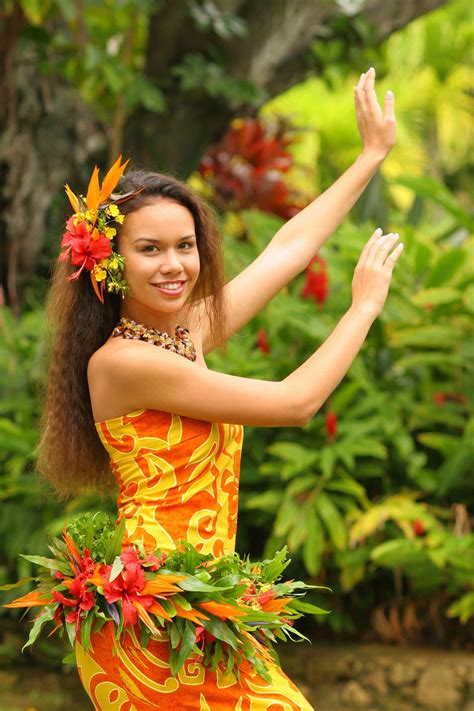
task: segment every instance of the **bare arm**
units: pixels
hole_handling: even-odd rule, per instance
[[[355,89],[355,101],[357,120],[363,144],[363,150],[355,162],[323,193],[282,227],[275,235],[270,244],[287,248],[298,262],[302,270],[346,216],[357,200],[394,145],[396,129],[394,109],[394,96],[392,92],[386,92],[384,103],[384,114],[378,103],[374,88],[375,70],[371,68],[361,76]]]
[[[344,376],[363,343],[371,324],[380,312],[388,292],[392,271],[401,250],[400,246],[393,249],[398,236],[381,237],[377,231],[365,245],[354,274],[352,306],[323,345],[301,366],[282,381],[277,382],[237,377],[198,367],[182,357],[160,348],[152,348],[148,343],[123,341],[121,348],[110,351],[101,377],[106,378],[109,386],[127,394],[126,411],[144,408],[163,410],[198,419],[258,426],[302,426],[312,417]]]

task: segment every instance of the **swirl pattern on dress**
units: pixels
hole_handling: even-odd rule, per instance
[[[141,539],[147,551],[175,549],[178,539],[187,539],[201,552],[219,557],[234,551],[237,522],[239,479],[244,429],[241,425],[205,421],[156,410],[141,409],[122,416],[95,423],[98,434],[110,457],[112,469],[119,486],[118,505],[119,519],[125,518],[126,534],[122,545]],[[85,652],[78,638],[76,642],[77,667],[83,685],[97,711],[151,711],[157,709],[170,709],[177,711],[311,711],[312,707],[293,683],[276,664],[270,665],[271,682],[264,681],[248,666],[242,666],[240,683],[233,674],[226,675],[223,670],[212,672],[205,668],[196,655],[188,660],[175,679],[169,669],[169,643],[166,637],[150,639],[147,648],[142,645],[136,628],[129,628],[119,640],[115,640],[113,622],[106,622],[100,631],[91,633],[91,647]]]

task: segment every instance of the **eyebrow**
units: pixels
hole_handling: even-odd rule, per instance
[[[133,241],[133,245],[134,244],[140,241],[145,241],[154,243],[158,244],[162,244],[162,240],[158,239],[159,238],[147,237],[140,237]],[[193,238],[197,238],[195,234],[185,236],[181,237],[177,240],[175,241],[180,242],[189,239]]]

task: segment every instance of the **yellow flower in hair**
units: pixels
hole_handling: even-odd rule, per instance
[[[125,216],[126,215],[124,215],[120,213],[115,217],[115,221],[120,224],[123,224]]]
[[[112,204],[108,206],[106,210],[110,216],[115,217],[119,215],[120,213],[119,209],[116,205]]]
[[[105,234],[107,238],[112,239],[116,234],[117,233],[115,228],[109,227],[105,227]]]
[[[96,265],[94,269],[94,273],[96,281],[99,282],[106,278],[107,277],[107,273],[105,269],[104,269],[100,266]]]
[[[118,262],[116,258],[115,257],[109,260],[108,261],[108,265],[111,270],[115,270],[118,269]]]

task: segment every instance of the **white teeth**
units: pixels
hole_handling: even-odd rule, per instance
[[[174,282],[176,283],[171,283],[164,285],[157,285],[161,288],[167,290],[175,290],[181,288],[182,285],[181,282]]]

